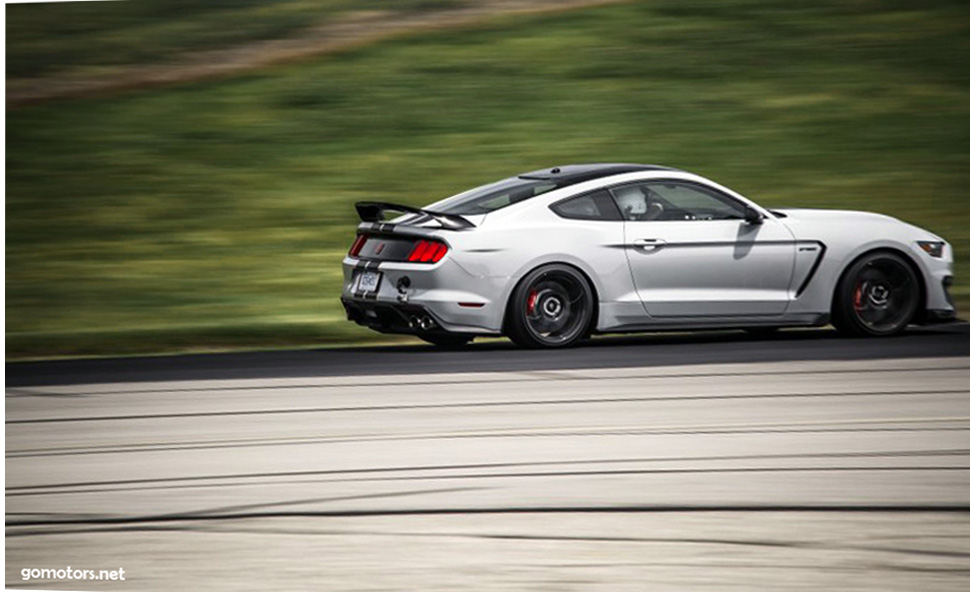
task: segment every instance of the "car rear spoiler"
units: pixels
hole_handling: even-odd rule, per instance
[[[462,216],[454,214],[447,214],[420,209],[410,206],[385,202],[374,202],[367,201],[355,203],[355,208],[360,218],[364,222],[380,223],[385,221],[383,215],[384,211],[391,211],[417,215],[425,217],[409,223],[419,223],[431,219],[439,223],[444,229],[455,230],[462,230],[476,227],[472,223]]]

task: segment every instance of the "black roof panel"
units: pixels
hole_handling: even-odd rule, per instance
[[[533,171],[519,175],[519,178],[549,180],[556,181],[561,187],[603,177],[625,173],[643,171],[670,171],[675,169],[663,166],[621,163],[592,163],[590,164],[578,164],[566,165]]]

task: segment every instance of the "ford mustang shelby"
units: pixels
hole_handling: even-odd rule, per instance
[[[947,291],[952,281],[952,249],[940,236],[882,214],[808,209],[766,209],[730,189],[695,174],[660,166],[624,164],[567,165],[526,173],[467,191],[422,208],[379,202],[358,202],[359,232],[343,262],[344,282],[342,301],[350,320],[385,333],[409,333],[440,346],[459,346],[480,335],[506,335],[520,345],[532,347],[566,347],[594,333],[725,328],[767,331],[782,327],[833,325],[848,335],[883,336],[900,332],[908,325],[954,320],[956,312]]]

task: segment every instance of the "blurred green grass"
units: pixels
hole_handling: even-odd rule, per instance
[[[956,297],[965,310],[970,304],[970,205],[965,194],[970,178],[970,9],[966,2],[822,2],[800,6],[784,1],[655,1],[547,15],[496,19],[477,27],[403,38],[319,60],[254,72],[250,76],[101,98],[57,102],[7,112],[7,357],[168,351],[186,348],[355,343],[382,337],[345,322],[338,300],[341,260],[355,229],[354,200],[380,198],[418,205],[520,171],[568,162],[615,161],[662,163],[706,175],[766,205],[851,208],[882,212],[928,228],[951,241],[958,257]]]
[[[309,27],[331,22],[352,12],[382,10],[402,12],[459,7],[468,0],[209,0],[205,2],[194,0],[133,1],[14,4],[6,6],[7,28],[7,77],[32,77],[72,68],[98,69],[107,66],[165,62],[189,52],[219,49],[247,42],[284,37]]]

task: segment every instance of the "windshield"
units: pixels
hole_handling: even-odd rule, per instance
[[[528,199],[557,188],[557,183],[547,180],[527,179],[513,177],[490,184],[478,187],[433,204],[425,209],[440,213],[464,215],[476,215],[485,214]]]

